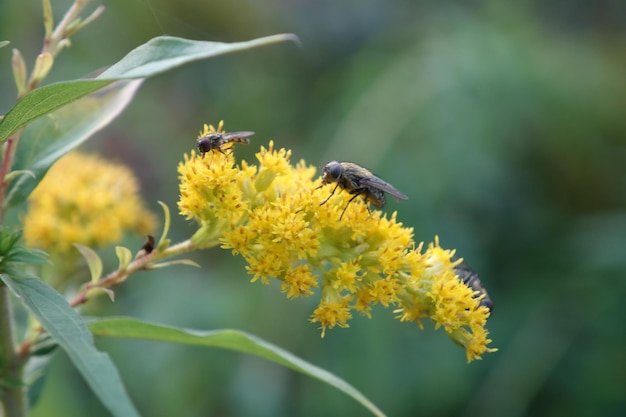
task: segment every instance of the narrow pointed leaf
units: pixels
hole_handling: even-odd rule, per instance
[[[246,42],[226,43],[188,40],[181,38],[165,36],[156,37],[135,49],[95,79],[78,80],[56,83],[34,90],[22,98],[6,115],[0,123],[0,142],[4,141],[19,128],[36,119],[107,85],[116,80],[134,78],[146,78],[157,75],[187,63],[216,56],[280,42],[291,41],[298,43],[298,39],[295,35],[287,34],[281,34],[256,39]]]
[[[61,82],[36,89],[23,97],[12,109],[10,109],[0,123],[0,142],[4,141],[16,130],[40,117],[49,113],[88,94],[106,86],[112,82],[111,80],[77,80],[73,81]]]
[[[170,222],[170,211],[168,206],[164,202],[158,201],[158,204],[162,207],[164,214],[164,220],[163,231],[158,243],[156,247],[160,250],[166,249],[169,245],[169,240],[166,238],[169,232]]]
[[[157,269],[167,267],[174,265],[184,265],[191,266],[199,268],[202,268],[199,264],[192,260],[188,259],[178,259],[180,260],[175,260],[164,262],[152,264],[148,265],[150,269]]]
[[[116,246],[115,249],[119,262],[119,266],[118,269],[123,270],[125,270],[132,260],[132,252],[128,248],[120,246]]]
[[[28,397],[31,408],[34,407],[42,395],[45,381],[48,374],[47,369],[55,349],[52,347],[50,352],[43,354],[38,354],[29,358],[24,371],[24,379],[28,387]]]
[[[18,49],[13,49],[12,61],[12,65],[14,80],[17,89],[18,97],[22,95],[26,88],[27,70],[25,62],[23,57],[21,53]]]
[[[36,249],[21,248],[23,249],[15,252],[11,257],[11,261],[16,263],[33,264],[42,264],[48,262],[48,255],[46,252]]]
[[[261,357],[322,381],[338,389],[355,399],[376,416],[385,416],[377,407],[355,388],[336,376],[299,358],[294,355],[255,336],[241,331],[227,329],[225,330],[201,331],[179,328],[151,323],[124,317],[113,317],[91,321],[88,326],[96,336],[103,336],[141,339],[161,341],[208,347],[217,347],[246,353]]]
[[[25,279],[15,279],[3,274],[0,278],[12,291],[18,297],[20,302],[34,315],[51,337],[55,339],[67,353],[71,360],[83,376],[96,395],[113,416],[120,417],[138,417],[139,415],[126,392],[117,369],[107,354],[99,351],[95,348],[93,336],[77,312],[71,308],[65,299],[49,285],[38,279],[29,278]]]
[[[156,37],[127,54],[123,59],[109,68],[97,78],[103,79],[108,78],[141,78],[158,74],[189,62],[200,60],[215,56],[241,51],[271,44],[289,41],[299,43],[298,38],[292,34],[278,34],[243,42],[229,43],[189,40],[175,37],[165,36]]]
[[[43,0],[43,14],[44,18],[45,38],[48,39],[51,37],[53,30],[54,22],[51,3],[50,4],[50,0]]]
[[[103,269],[103,265],[101,260],[97,253],[90,248],[86,246],[78,244],[73,244],[81,253],[85,259],[89,268],[91,275],[91,282],[95,283],[99,280],[102,274]]]
[[[93,287],[88,290],[86,297],[87,299],[91,299],[96,297],[100,295],[101,294],[106,294],[113,303],[115,300],[115,295],[114,291],[109,288],[99,287]]]
[[[41,180],[53,163],[66,154],[84,142],[96,132],[108,125],[112,120],[116,118],[131,101],[142,82],[141,80],[123,80],[110,85],[73,103],[58,110],[47,117],[39,119],[25,128],[15,155],[13,170],[25,172],[13,180],[9,185],[7,197],[7,205],[11,207],[23,202]]]
[[[54,63],[54,58],[50,52],[46,52],[37,56],[35,63],[34,69],[32,75],[31,82],[38,83],[46,77],[51,69]]]

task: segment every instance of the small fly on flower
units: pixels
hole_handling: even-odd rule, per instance
[[[229,132],[215,132],[207,134],[199,138],[196,143],[196,147],[200,153],[200,155],[204,158],[205,153],[215,150],[225,154],[221,147],[229,143],[236,143],[249,144],[249,140],[248,137],[254,135],[254,132],[249,131]]]
[[[485,295],[480,301],[480,305],[484,306],[488,308],[491,313],[494,305],[493,302],[489,297],[488,294],[481,281],[477,273],[464,262],[462,262],[455,267],[455,273],[464,284],[475,291],[479,292],[478,296]],[[457,258],[453,257],[453,260],[459,259]]]
[[[362,195],[370,203],[380,208],[386,204],[385,191],[397,199],[405,200],[409,198],[390,184],[379,178],[366,169],[356,164],[349,162],[344,162],[332,161],[325,165],[323,169],[322,184],[318,189],[330,183],[337,183],[331,193],[320,205],[325,204],[335,192],[338,187],[354,195],[343,209],[340,219],[342,218],[348,206],[357,196]]]

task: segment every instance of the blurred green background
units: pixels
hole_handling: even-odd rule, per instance
[[[288,31],[301,37],[303,48],[282,44],[196,63],[147,81],[125,113],[84,148],[131,165],[142,181],[145,199],[158,214],[157,200],[165,201],[175,213],[178,163],[191,148],[202,125],[224,119],[228,130],[255,130],[251,146],[237,148],[237,157],[253,161],[255,152],[270,139],[293,151],[293,157],[320,167],[333,158],[361,163],[410,196],[408,202],[389,201],[386,211],[398,210],[398,219],[415,230],[415,239],[429,241],[437,234],[445,248],[454,248],[478,271],[496,306],[487,326],[498,352],[467,365],[464,352],[428,322],[425,331],[394,319],[391,311],[375,308],[373,320],[354,318],[349,329],[330,330],[324,339],[308,319],[317,297],[288,302],[277,285],[250,284],[243,261],[218,248],[194,256],[203,268],[178,267],[136,275],[118,290],[114,305],[104,300],[90,313],[127,315],[173,325],[199,329],[236,328],[251,332],[349,381],[390,416],[626,416],[626,18],[626,2],[613,0],[428,2],[424,1],[287,1],[283,0],[214,2],[137,0],[108,2],[106,14],[74,38],[73,45],[60,56],[47,82],[81,77],[115,61],[149,38],[164,34],[203,40],[236,41]],[[262,360],[235,353],[159,343],[100,339],[97,344],[112,355],[139,410],[146,416],[334,416],[367,415],[355,401],[323,384]],[[34,416],[107,416],[62,352],[58,352]],[[0,3],[0,37],[22,51],[30,67],[43,39],[40,2],[8,0]],[[0,113],[5,113],[15,102],[10,66],[10,48],[0,49]],[[194,230],[193,225],[175,217],[171,237],[182,241]],[[71,2],[53,1],[57,20]],[[142,237],[132,237],[126,244],[139,248]]]

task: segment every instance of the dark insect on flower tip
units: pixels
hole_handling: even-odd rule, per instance
[[[146,254],[150,254],[154,249],[155,239],[152,235],[147,235],[147,239],[143,246],[142,246],[141,250],[145,251]]]
[[[480,279],[478,274],[464,262],[462,262],[455,267],[455,272],[461,281],[470,288],[478,292],[477,297],[485,296],[480,301],[480,305],[487,307],[491,314],[494,306],[493,302],[489,296]],[[459,259],[453,256],[452,261],[458,260]]]

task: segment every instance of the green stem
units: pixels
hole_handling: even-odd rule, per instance
[[[0,404],[3,408],[3,416],[10,417],[26,417],[28,408],[25,387],[22,382],[22,374],[24,361],[16,352],[13,315],[10,303],[10,294],[8,289],[4,284],[0,284]]]
[[[191,240],[186,240],[161,251],[156,251],[134,260],[125,269],[114,271],[104,278],[94,283],[87,283],[77,295],[70,303],[71,307],[76,307],[88,301],[88,294],[90,289],[97,288],[107,288],[124,282],[129,276],[138,271],[146,269],[152,264],[159,260],[198,250],[202,249],[206,249],[210,247],[216,246],[220,243],[216,240],[205,245],[201,246],[194,245]]]
[[[73,21],[78,18],[82,9],[92,0],[76,0],[68,10],[51,35],[50,39],[47,38],[42,53],[49,52],[55,57],[63,47],[63,40],[66,39],[66,30]]]
[[[81,290],[69,303],[71,307],[77,307],[83,304],[89,300],[89,290],[96,288],[101,288],[106,289],[121,283],[125,281],[132,274],[140,270],[149,269],[150,265],[159,260],[202,249],[207,249],[219,245],[219,241],[210,242],[202,246],[195,246],[190,240],[186,240],[161,251],[155,251],[136,259],[128,265],[125,269],[115,271],[95,283],[90,282],[83,286]],[[40,324],[29,332],[29,336],[25,339],[17,351],[17,358],[26,357],[29,353],[32,343],[36,339],[38,335],[44,332],[43,328]],[[7,413],[6,417],[10,417]],[[0,413],[0,417],[3,417]]]

